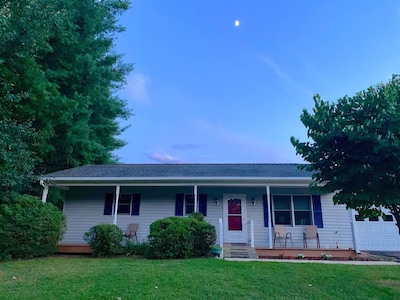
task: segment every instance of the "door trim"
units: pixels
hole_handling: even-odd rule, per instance
[[[231,243],[247,243],[248,239],[247,238],[248,233],[247,222],[247,209],[246,205],[247,203],[246,198],[246,194],[223,194],[223,216],[224,238],[224,242]],[[242,230],[240,234],[236,234],[236,237],[232,236],[228,230],[228,200],[233,198],[242,199],[241,207],[242,209],[241,213],[242,219]]]

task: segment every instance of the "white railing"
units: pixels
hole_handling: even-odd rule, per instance
[[[224,257],[223,248],[223,243],[224,239],[223,234],[223,223],[222,218],[219,218],[219,243],[222,248],[222,253],[221,251],[220,257],[222,258]]]
[[[255,247],[254,242],[254,221],[252,220],[250,220],[250,243],[252,248],[254,248]]]

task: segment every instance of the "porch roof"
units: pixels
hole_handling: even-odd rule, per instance
[[[312,173],[299,169],[299,164],[111,164],[107,165],[87,165],[55,172],[44,175],[40,178],[49,185],[65,185],[114,184],[175,184],[179,183],[183,184],[188,183],[209,184],[240,183],[248,185],[251,184],[257,185],[269,182],[310,182]]]

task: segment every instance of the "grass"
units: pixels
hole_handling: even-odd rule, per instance
[[[122,257],[107,259],[72,257],[54,257],[30,260],[0,263],[0,299],[7,299],[166,299],[338,299],[398,299],[400,292],[400,266],[374,266],[319,264],[304,264],[273,262],[236,262],[212,259],[168,260],[143,260],[130,257]]]

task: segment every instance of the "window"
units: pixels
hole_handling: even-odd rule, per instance
[[[192,194],[186,194],[185,197],[185,214],[188,215],[194,212],[194,195]]]
[[[364,221],[365,218],[357,214],[356,216],[355,214],[355,220],[358,221]]]
[[[383,218],[385,222],[393,222],[393,215],[391,215],[385,214],[385,217]]]
[[[374,222],[375,222],[379,221],[378,216],[372,216],[374,217],[369,217],[369,221]]]
[[[273,195],[273,202],[274,222],[275,224],[290,225],[311,225],[312,223],[311,195]]]
[[[140,194],[120,194],[118,204],[117,214],[139,215],[140,207],[140,198],[141,198]],[[104,208],[104,215],[112,215],[114,214],[115,204],[115,195],[111,193],[107,194],[106,193]]]
[[[119,198],[118,209],[118,214],[130,214],[131,210],[131,201],[132,195],[130,194],[121,194]]]
[[[273,198],[274,208],[275,224],[289,224],[289,226],[292,222],[291,221],[291,196],[275,196],[274,194]]]
[[[295,224],[298,225],[310,225],[312,224],[311,219],[311,204],[310,197],[308,196],[293,196],[294,213],[295,217]]]

